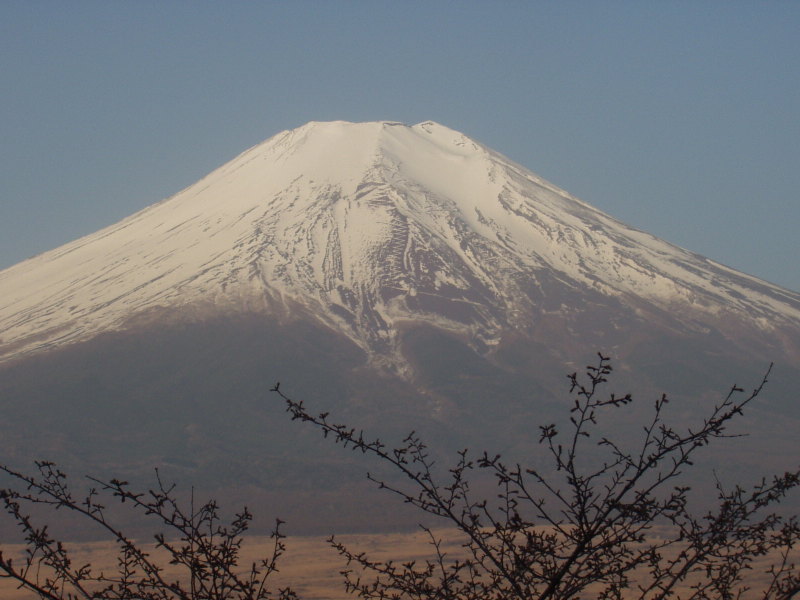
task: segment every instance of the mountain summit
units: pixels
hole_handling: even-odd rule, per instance
[[[462,336],[473,349],[486,354],[510,335],[534,336],[544,327],[572,337],[584,311],[604,307],[603,328],[620,328],[625,320],[656,321],[672,332],[720,332],[724,337],[741,336],[743,331],[782,335],[784,328],[800,329],[800,296],[721,265],[622,224],[462,134],[431,121],[412,126],[391,122],[312,122],[294,130],[285,131],[252,148],[179,193],[112,226],[0,272],[0,361],[17,358],[145,323],[202,320],[220,313],[263,314],[282,319],[305,315],[348,337],[376,363],[402,372],[408,368],[400,346],[403,324],[423,322]]]
[[[630,228],[464,135],[433,123],[310,123],[279,134],[250,149],[185,190],[114,225],[0,272],[0,436],[4,462],[28,467],[32,459],[56,459],[67,471],[151,482],[154,465],[164,477],[218,499],[256,506],[290,521],[294,531],[390,527],[403,520],[399,513],[387,514],[361,482],[361,472],[288,425],[266,391],[279,380],[289,394],[387,440],[401,440],[411,429],[420,433],[443,465],[462,447],[501,453],[509,459],[536,456],[537,427],[560,418],[568,388],[564,373],[580,370],[599,350],[614,359],[613,392],[633,392],[638,400],[615,426],[625,433],[662,392],[669,393],[671,416],[680,426],[733,385],[757,384],[770,361],[776,362],[765,398],[752,406],[748,430],[755,449],[716,458],[717,473],[785,469],[784,459],[795,455],[799,416],[794,387],[800,375],[800,296]]]

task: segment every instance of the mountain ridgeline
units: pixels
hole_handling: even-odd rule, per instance
[[[565,375],[592,361],[596,350],[612,357],[616,370],[610,389],[639,398],[642,406],[631,410],[631,422],[663,391],[676,399],[675,419],[687,419],[736,384],[754,386],[770,362],[776,362],[772,378],[749,423],[758,452],[715,457],[720,469],[797,462],[793,439],[800,417],[793,387],[800,373],[800,295],[729,268],[623,224],[468,137],[438,124],[312,122],[256,145],[186,189],[111,226],[0,272],[0,404],[6,417],[0,424],[6,463],[47,457],[84,472],[147,478],[155,465],[177,481],[230,499],[255,498],[310,531],[340,520],[349,528],[392,526],[404,519],[365,499],[360,470],[332,454],[310,433],[291,426],[267,391],[279,379],[285,392],[393,440],[414,428],[431,438],[436,453],[467,446],[525,456],[534,448],[536,426],[559,416],[568,398]]]

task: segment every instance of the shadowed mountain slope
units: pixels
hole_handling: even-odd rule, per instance
[[[754,445],[737,456],[737,467],[778,465],[788,456],[797,461],[792,432],[797,430],[798,411],[792,386],[800,374],[800,294],[761,281],[624,225],[464,135],[432,122],[420,123],[310,123],[259,144],[181,192],[114,225],[0,272],[0,403],[6,416],[1,426],[5,461],[20,463],[43,456],[82,471],[146,478],[155,465],[187,484],[232,498],[248,493],[314,527],[322,520],[340,518],[351,525],[393,521],[379,511],[370,522],[367,496],[357,482],[360,472],[285,417],[267,391],[277,379],[290,394],[393,440],[414,428],[434,440],[435,453],[470,445],[526,457],[535,444],[536,425],[561,417],[568,402],[565,373],[581,369],[599,349],[612,357],[617,368],[612,390],[633,393],[643,401],[619,427],[625,431],[663,390],[676,398],[675,419],[688,422],[735,383],[754,385],[771,360],[777,364],[767,395],[753,408]]]

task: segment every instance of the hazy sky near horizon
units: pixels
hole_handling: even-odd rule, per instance
[[[258,142],[311,120],[394,120],[411,124],[432,119],[473,137],[616,218],[676,244],[785,287],[800,288],[800,2],[619,2],[416,2],[356,1],[328,2],[40,1],[0,2],[0,269],[92,232],[175,193]]]

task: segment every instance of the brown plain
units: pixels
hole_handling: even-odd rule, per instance
[[[343,560],[323,537],[310,537],[292,536],[285,539],[287,550],[279,563],[279,572],[270,579],[270,588],[276,592],[280,588],[289,586],[304,600],[342,600],[353,597],[345,592],[340,571],[347,568]],[[393,560],[398,563],[414,560],[421,562],[433,556],[429,535],[420,531],[411,533],[369,534],[353,534],[337,536],[337,540],[343,542],[352,549],[365,552],[373,560]],[[95,572],[113,573],[116,567],[117,546],[112,542],[87,542],[67,544],[73,555],[75,565],[91,563]],[[265,536],[248,536],[243,543],[240,565],[245,568],[271,553],[273,541]],[[756,561],[747,576],[753,597],[770,580],[767,572],[770,562],[767,556]],[[465,557],[465,551],[455,530],[434,530],[434,535],[443,540],[442,548],[449,558]],[[21,589],[7,579],[0,579],[0,600],[32,600],[37,597],[34,593]],[[171,579],[180,578],[183,573],[164,558],[159,564],[166,565],[165,574]],[[21,545],[6,545],[5,554],[21,556],[24,549]],[[158,558],[160,553],[151,546],[142,545]],[[654,530],[654,536],[658,537],[658,531]],[[746,592],[741,598],[749,598]],[[684,590],[692,583],[687,582]]]

